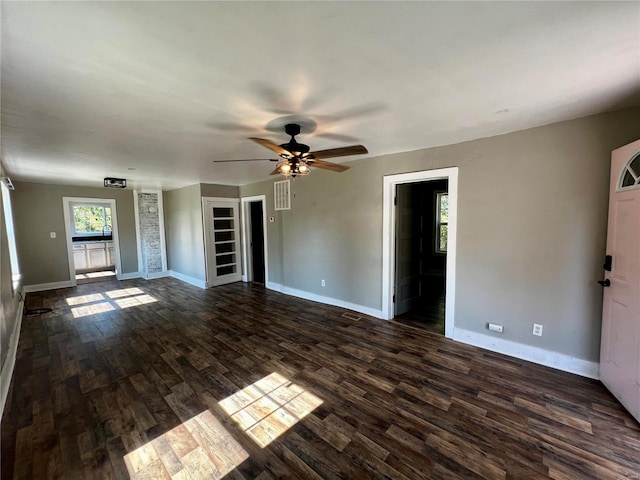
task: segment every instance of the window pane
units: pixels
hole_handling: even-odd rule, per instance
[[[230,208],[222,207],[214,207],[213,210],[213,214],[214,218],[232,218],[233,216],[233,208],[229,207]]]
[[[623,179],[622,186],[622,187],[626,187],[633,186],[635,182],[633,177],[629,171],[627,170]]]
[[[106,225],[105,230],[105,232],[111,232],[112,230],[112,220],[111,209],[110,207],[106,207],[104,208],[105,216],[105,220],[104,224]]]
[[[447,250],[448,236],[448,225],[440,225],[439,240],[439,251],[442,252],[446,252]]]
[[[630,163],[630,167],[633,171],[636,176],[636,177],[640,177],[640,154],[638,154]]]
[[[111,231],[111,209],[107,207],[97,206],[90,206],[74,206],[73,209],[75,232],[78,233],[102,233],[104,227],[104,231]]]
[[[440,218],[440,222],[443,223],[448,223],[448,194],[444,193],[446,194],[440,194],[439,196],[440,204],[439,202]]]

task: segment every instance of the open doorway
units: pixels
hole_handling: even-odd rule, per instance
[[[69,197],[63,197],[63,204],[68,255],[70,279],[73,285],[115,279],[121,272],[118,242],[116,202],[112,199],[104,199]]]
[[[408,324],[425,328],[435,333],[444,334],[446,287],[446,265],[448,226],[448,179],[399,184],[396,187],[395,205],[396,209],[395,267],[395,286],[394,319]]]
[[[444,328],[439,327],[448,338],[452,338],[454,329],[456,246],[457,216],[457,197],[458,171],[457,167],[385,176],[383,180],[383,226],[382,317],[390,320],[414,310],[442,318],[443,312]],[[446,215],[442,216],[442,208],[446,209]]]
[[[268,280],[267,255],[266,216],[266,197],[263,195],[242,198],[243,234],[242,236],[244,260],[243,265],[243,281],[266,285]]]

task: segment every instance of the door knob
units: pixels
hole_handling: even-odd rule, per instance
[[[609,279],[605,279],[604,281],[598,281],[599,284],[604,287],[608,287],[612,284],[611,283]]]

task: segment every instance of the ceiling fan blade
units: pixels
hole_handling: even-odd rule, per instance
[[[277,162],[281,160],[277,159],[269,159],[264,158],[260,159],[245,159],[225,160],[213,160],[213,163],[221,163],[236,162],[240,162],[261,161],[266,161]]]
[[[276,175],[280,173],[278,170],[279,169],[277,169],[273,170],[270,174],[271,175]]]
[[[368,150],[364,146],[360,145],[355,145],[351,146],[311,152],[309,154],[317,159],[338,157],[345,156],[364,154],[368,153]]]
[[[337,172],[343,172],[349,169],[350,167],[339,164],[334,163],[316,159],[308,162],[310,166]]]
[[[266,148],[271,150],[279,155],[293,156],[291,153],[282,147],[274,143],[269,140],[260,138],[253,137],[249,137],[249,139],[261,145]]]

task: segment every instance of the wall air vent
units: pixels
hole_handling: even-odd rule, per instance
[[[15,188],[11,181],[12,180],[8,177],[1,177],[1,180],[4,185],[10,190],[15,190]]]
[[[123,179],[107,177],[105,178],[104,179],[104,187],[111,188],[126,188],[126,179]]]
[[[274,182],[274,188],[275,210],[291,210],[290,195],[290,180],[285,180],[281,181]]]

